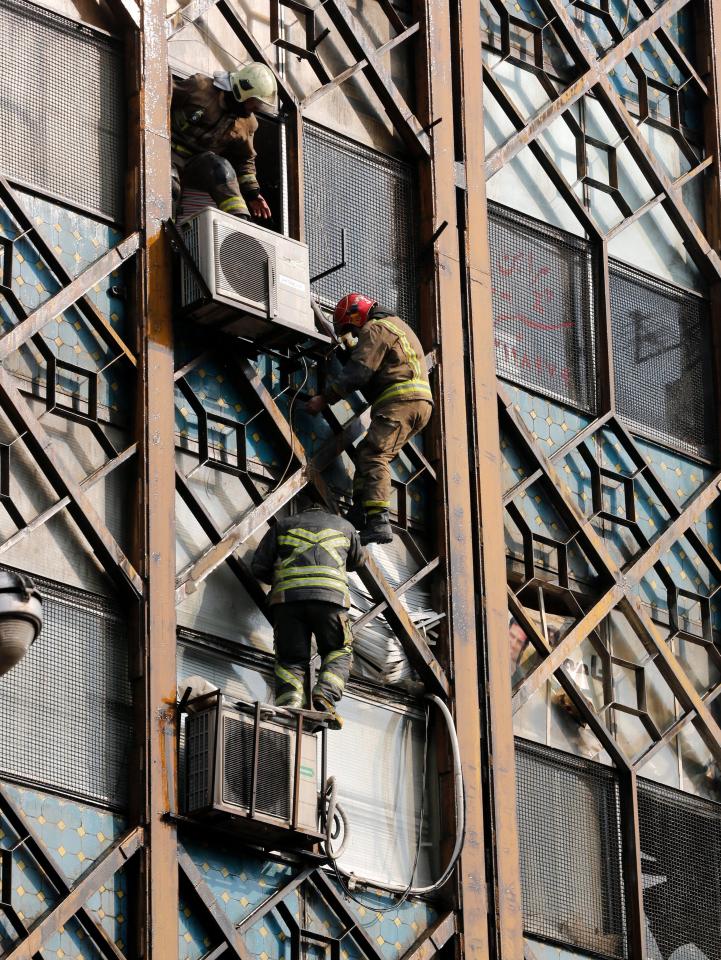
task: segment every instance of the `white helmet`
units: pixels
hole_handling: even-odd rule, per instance
[[[277,86],[275,77],[271,69],[263,63],[253,62],[239,68],[228,75],[231,90],[236,100],[241,103],[253,98],[269,109],[262,112],[277,113],[278,107]]]

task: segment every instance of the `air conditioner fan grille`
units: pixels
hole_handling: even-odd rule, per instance
[[[256,810],[261,813],[288,820],[291,814],[290,780],[291,760],[291,739],[287,732],[273,730],[261,726],[258,751],[258,775],[256,795]],[[223,802],[250,807],[254,727],[252,723],[226,715],[223,728],[224,745]]]
[[[274,286],[275,278],[274,262],[266,247],[256,239],[238,231],[217,231],[216,238],[217,259],[220,285],[226,285],[246,302],[251,302],[266,310],[270,307],[270,290]],[[269,277],[272,281],[269,287]]]

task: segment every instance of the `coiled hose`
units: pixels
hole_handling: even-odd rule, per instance
[[[454,790],[456,833],[454,848],[448,863],[440,876],[431,884],[424,887],[413,887],[417,857],[409,885],[392,884],[343,871],[337,862],[346,847],[350,832],[347,816],[337,802],[337,789],[335,778],[329,777],[321,805],[326,853],[338,874],[355,884],[361,884],[401,894],[403,902],[408,896],[423,896],[433,894],[447,882],[461,854],[465,837],[465,794],[458,740],[452,716],[445,703],[436,695],[427,693],[426,698],[438,707],[445,721],[450,740],[454,771]],[[342,824],[343,840],[338,850],[332,850],[332,842],[337,839]],[[421,841],[422,821],[419,827],[419,846]]]

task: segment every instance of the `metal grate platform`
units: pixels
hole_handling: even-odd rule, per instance
[[[516,740],[517,791],[524,925],[527,934],[611,958],[626,958],[625,915],[622,882],[619,792],[616,773],[607,767],[527,741]]]
[[[587,241],[496,204],[489,204],[489,235],[493,292],[493,306],[497,372],[499,376],[588,412],[597,412],[596,343],[596,314],[593,287],[592,245]]]
[[[115,220],[122,220],[125,110],[121,48],[111,38],[24,0],[0,0],[0,174],[91,212],[98,212]]]
[[[311,277],[341,262],[341,227],[346,230],[346,266],[312,284],[316,295],[327,305],[333,304],[347,293],[357,291],[371,295],[415,328],[417,324],[417,221],[414,178],[411,166],[335,135],[306,121],[303,128],[304,172],[307,188],[305,194],[306,239],[309,246]]]
[[[632,424],[642,428],[650,437],[694,456],[710,457],[714,454],[715,438],[712,423],[713,399],[713,380],[710,320],[706,300],[615,261],[610,266],[610,294],[617,409],[620,415]]]

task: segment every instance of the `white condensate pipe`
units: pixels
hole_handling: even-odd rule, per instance
[[[326,850],[336,870],[353,884],[361,884],[401,894],[404,901],[407,896],[423,896],[432,894],[443,886],[450,876],[462,851],[465,835],[465,798],[459,744],[452,716],[445,703],[435,694],[426,694],[426,699],[433,702],[439,709],[445,720],[451,745],[454,771],[454,789],[456,820],[456,838],[454,848],[449,861],[441,876],[428,886],[422,887],[412,887],[418,859],[417,855],[409,885],[393,884],[343,871],[337,862],[347,843],[348,819],[335,799],[335,781],[330,786],[326,825],[327,837]],[[344,832],[343,842],[338,851],[331,852],[331,834],[335,818],[340,818],[343,824]],[[419,824],[419,848],[423,824]]]

